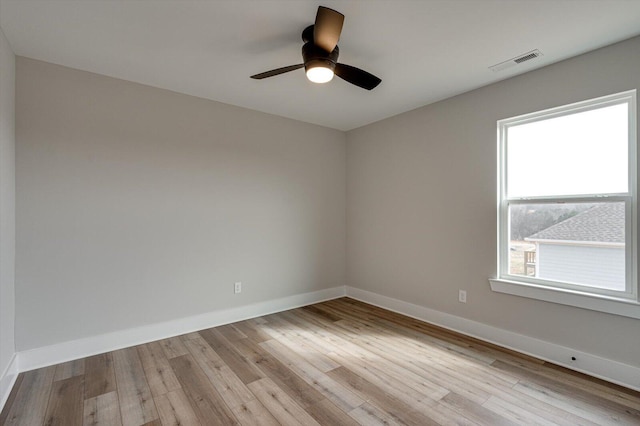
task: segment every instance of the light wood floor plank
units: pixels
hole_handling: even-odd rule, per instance
[[[330,401],[326,399],[324,399],[316,403],[306,407],[305,410],[317,421],[322,425],[358,426],[359,423]]]
[[[83,419],[83,426],[121,426],[122,424],[117,392],[114,391],[84,400]]]
[[[170,359],[170,364],[181,383],[182,388],[189,401],[198,420],[203,424],[221,424],[226,425],[237,424],[237,420],[222,398],[201,369],[191,355],[184,355]]]
[[[303,357],[280,342],[275,340],[270,340],[259,344],[264,348],[281,362],[298,375],[310,385],[316,389],[327,398],[347,413],[360,405],[365,401],[332,379],[323,372],[317,369]]]
[[[368,349],[387,359],[397,361],[404,360],[402,367],[413,371],[429,380],[481,403],[498,387],[504,391],[508,391],[518,380],[512,376],[496,370],[483,362],[461,359],[461,357],[452,357],[446,352],[425,345],[413,336],[404,334],[398,327],[388,329],[374,325],[345,320],[334,323],[338,327],[345,328],[348,338],[359,340],[361,335],[367,336]],[[389,345],[389,340],[393,341],[393,345]],[[428,371],[428,378],[423,372]],[[440,355],[434,357],[434,352]],[[437,371],[443,374],[438,376]]]
[[[195,360],[224,400],[227,405],[233,410],[237,407],[250,402],[256,398],[238,377],[206,342],[202,337],[194,339],[184,342]]]
[[[566,385],[570,388],[575,387],[586,391],[591,394],[617,403],[633,409],[640,411],[640,401],[637,397],[638,392],[592,377],[570,370],[564,367],[545,362],[542,366],[532,366],[530,362],[525,367],[546,378],[550,378]]]
[[[522,383],[513,387],[515,391],[525,394],[565,411],[582,417],[588,420],[598,424],[640,425],[640,413],[634,410],[617,406],[613,406],[614,403],[600,403],[595,406],[592,402],[592,398],[575,398],[575,396],[568,396],[562,393],[551,390],[551,388],[530,383]],[[608,409],[603,410],[604,406]]]
[[[607,424],[611,423],[622,424],[640,424],[640,411],[625,404],[610,400],[591,393],[585,389],[570,386],[555,379],[549,378],[513,365],[497,361],[494,366],[514,372],[518,372],[523,378],[513,389],[559,408],[566,412],[580,416],[597,423]]]
[[[401,399],[408,401],[422,403],[426,398],[437,400],[448,393],[447,389],[436,386],[411,372],[400,368],[394,363],[385,363],[383,359],[366,349],[350,342],[334,331],[326,330],[321,327],[314,327],[314,332],[320,337],[324,339],[325,346],[331,351],[329,355],[336,362],[346,367],[363,378],[381,388],[385,388],[390,393]],[[398,380],[399,376],[403,377]]]
[[[64,380],[54,381],[51,392],[45,417],[45,425],[50,426],[80,426],[83,422],[83,412],[84,380],[84,376],[75,376]]]
[[[163,395],[174,390],[180,389],[180,384],[169,364],[168,358],[166,356],[162,346],[159,342],[152,342],[147,344],[138,346],[137,350],[151,391],[154,396]]]
[[[514,425],[514,423],[484,407],[459,395],[454,393],[450,393],[443,398],[441,402],[453,410],[467,417],[481,425],[504,426]]]
[[[291,397],[297,403],[305,408],[322,400],[325,399],[323,395],[307,383],[305,381],[257,344],[250,341],[235,342],[236,349],[250,360],[269,378],[281,389]]]
[[[265,377],[265,375],[243,355],[234,348],[230,346],[227,340],[215,329],[211,329],[200,332],[201,335],[209,345],[232,371],[240,378],[243,383],[247,384]]]
[[[189,333],[179,336],[179,337],[183,342],[188,340],[201,337],[198,331]]]
[[[257,323],[252,320],[248,320],[232,324],[234,328],[243,333],[254,341],[258,342],[262,342],[273,339],[272,337],[262,329],[261,324]]]
[[[336,327],[343,328],[349,336],[356,337],[363,334],[373,342],[387,344],[391,340],[395,344],[394,348],[401,348],[400,352],[408,352],[413,355],[429,353],[429,363],[445,363],[445,365],[455,367],[466,372],[473,372],[472,377],[479,377],[484,374],[489,374],[491,381],[502,382],[503,388],[508,389],[519,380],[515,377],[505,372],[497,371],[487,361],[478,361],[473,356],[470,360],[466,357],[451,357],[451,351],[462,351],[459,347],[451,346],[445,342],[439,342],[421,334],[395,326],[390,327],[378,325],[375,321],[368,323],[350,320],[344,320],[335,323]],[[486,359],[493,360],[493,358]]]
[[[134,347],[120,350],[112,352],[120,408],[122,415],[123,426],[137,426],[158,419],[158,414],[136,348]]]
[[[482,361],[488,364],[495,360],[495,356],[504,357],[510,357],[515,353],[478,340],[412,318],[408,318],[396,313],[361,303],[346,298],[327,302],[316,305],[323,308],[328,305],[335,309],[339,306],[346,318],[353,317],[360,317],[372,322],[385,324],[391,328],[399,325],[401,329],[417,332],[426,339],[435,339],[433,342],[434,346],[442,346],[444,350],[458,351],[462,354]],[[518,354],[518,358],[534,359],[522,354]],[[355,315],[354,312],[366,311],[366,315]],[[540,360],[535,360],[540,363]]]
[[[585,419],[584,417],[577,416],[571,413],[558,408],[545,402],[513,390],[506,392],[496,392],[492,397],[498,398],[502,401],[513,406],[523,408],[524,410],[532,412],[540,416],[553,423],[560,424],[565,424],[585,426],[595,426],[599,424]]]
[[[62,380],[81,375],[85,374],[85,358],[82,359],[74,360],[57,365],[54,377],[54,381]]]
[[[378,406],[393,419],[399,423],[413,425],[438,425],[436,421],[428,417],[427,413],[422,413],[416,412],[412,406],[390,394],[384,389],[377,386],[349,370],[343,367],[341,367],[328,373],[332,378],[348,387],[365,399],[371,404]]]
[[[188,354],[189,353],[187,349],[184,345],[182,340],[179,336],[161,340],[160,339],[159,343],[168,359]]]
[[[402,424],[395,421],[390,415],[379,408],[369,403],[365,403],[360,406],[350,411],[349,416],[356,420],[360,425],[375,426],[396,426]]]
[[[637,393],[613,384],[606,386],[599,379],[592,379],[587,376],[574,372],[569,373],[556,366],[542,366],[525,363],[511,363],[498,360],[492,364],[493,368],[503,371],[507,371],[520,377],[520,383],[524,378],[528,382],[550,387],[555,391],[561,393],[571,393],[583,399],[589,399],[594,406],[608,403],[602,400],[609,401],[616,410],[627,411],[628,408],[637,417],[640,413],[640,401],[637,397]]]
[[[217,331],[229,341],[234,341],[246,339],[248,336],[232,324],[224,325],[215,328]]]
[[[294,353],[304,353],[306,361],[311,364],[317,369],[323,372],[327,372],[341,366],[329,357],[325,355],[326,348],[320,343],[315,344],[307,339],[299,335],[291,324],[278,319],[261,327],[276,340],[291,348]]]
[[[161,422],[163,426],[170,426],[191,425],[196,426],[201,425],[187,397],[181,389],[179,389],[154,397],[159,414]]]
[[[279,387],[268,378],[264,378],[253,382],[248,385],[257,398],[276,419],[280,424],[288,426],[297,426],[320,425],[309,414],[292,399]]]
[[[93,356],[86,358],[85,363],[85,399],[89,399],[103,394],[116,391],[116,384],[115,373],[113,367],[112,353],[106,353]]]
[[[240,405],[233,409],[233,411],[236,417],[243,426],[279,426],[280,424],[264,406],[261,402],[256,399],[254,399],[246,403]]]
[[[547,426],[559,424],[548,419],[538,414],[541,412],[535,412],[519,405],[502,399],[498,397],[492,396],[482,406],[492,411],[498,415],[520,425],[545,425]]]
[[[469,364],[456,365],[432,354],[423,347],[416,347],[413,342],[405,340],[391,332],[383,332],[380,328],[375,328],[375,335],[366,338],[367,349],[390,362],[427,380],[432,384],[449,391],[457,393],[481,405],[488,397],[499,388],[507,392],[514,383],[501,383],[499,377],[491,377],[492,380],[486,380],[486,374],[491,375],[490,371],[484,371],[482,366],[479,371],[477,365]],[[349,330],[355,330],[351,339],[364,339],[358,337],[358,328],[352,328],[342,323],[341,325]],[[484,377],[469,373],[475,370],[483,373]],[[394,342],[390,346],[389,341]]]
[[[351,342],[357,342],[364,339],[367,344],[367,350],[380,358],[392,363],[397,366],[399,372],[408,371],[416,382],[421,383],[421,379],[426,380],[425,386],[432,388],[437,393],[437,389],[447,392],[456,388],[462,391],[466,390],[470,393],[475,393],[482,403],[487,399],[490,392],[499,387],[507,391],[516,382],[502,383],[499,377],[491,377],[491,385],[487,386],[482,374],[487,372],[476,364],[470,363],[459,365],[452,363],[446,363],[441,359],[425,352],[424,347],[416,348],[413,341],[407,340],[391,332],[376,327],[371,335],[364,333],[364,338],[362,331],[359,327],[350,326],[343,322],[339,322],[335,325],[345,329],[344,337]],[[477,383],[472,382],[478,377]],[[439,378],[438,373],[443,373]]]

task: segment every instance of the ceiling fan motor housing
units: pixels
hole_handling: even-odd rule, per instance
[[[302,54],[305,67],[305,71],[316,67],[324,67],[334,70],[339,56],[339,49],[337,45],[333,51],[329,53],[317,46],[312,42],[309,41],[304,44],[302,48]]]

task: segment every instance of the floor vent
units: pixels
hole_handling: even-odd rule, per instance
[[[495,65],[489,67],[492,71],[497,72],[507,69],[520,64],[537,58],[543,55],[539,50],[536,49],[513,58]]]

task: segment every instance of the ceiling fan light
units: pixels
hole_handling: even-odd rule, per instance
[[[320,66],[314,66],[316,67],[307,68],[306,73],[307,78],[312,82],[317,83],[325,83],[331,81],[334,75],[334,71],[328,67]]]

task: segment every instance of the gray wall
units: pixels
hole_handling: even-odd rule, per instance
[[[640,367],[639,320],[492,292],[488,280],[496,274],[496,120],[640,87],[640,38],[635,38],[355,130],[348,133],[347,156],[347,249],[349,285],[434,309]],[[459,288],[467,290],[468,304],[462,304],[457,301]]]
[[[0,29],[0,378],[5,371],[15,351],[14,336],[15,302],[14,274],[15,270],[15,129],[14,125],[15,57],[2,31]]]
[[[19,57],[16,66],[16,171],[17,187],[16,346],[22,350],[243,305],[344,285],[346,269],[346,135],[342,132],[115,79]],[[233,295],[233,282],[243,281],[243,293]]]

